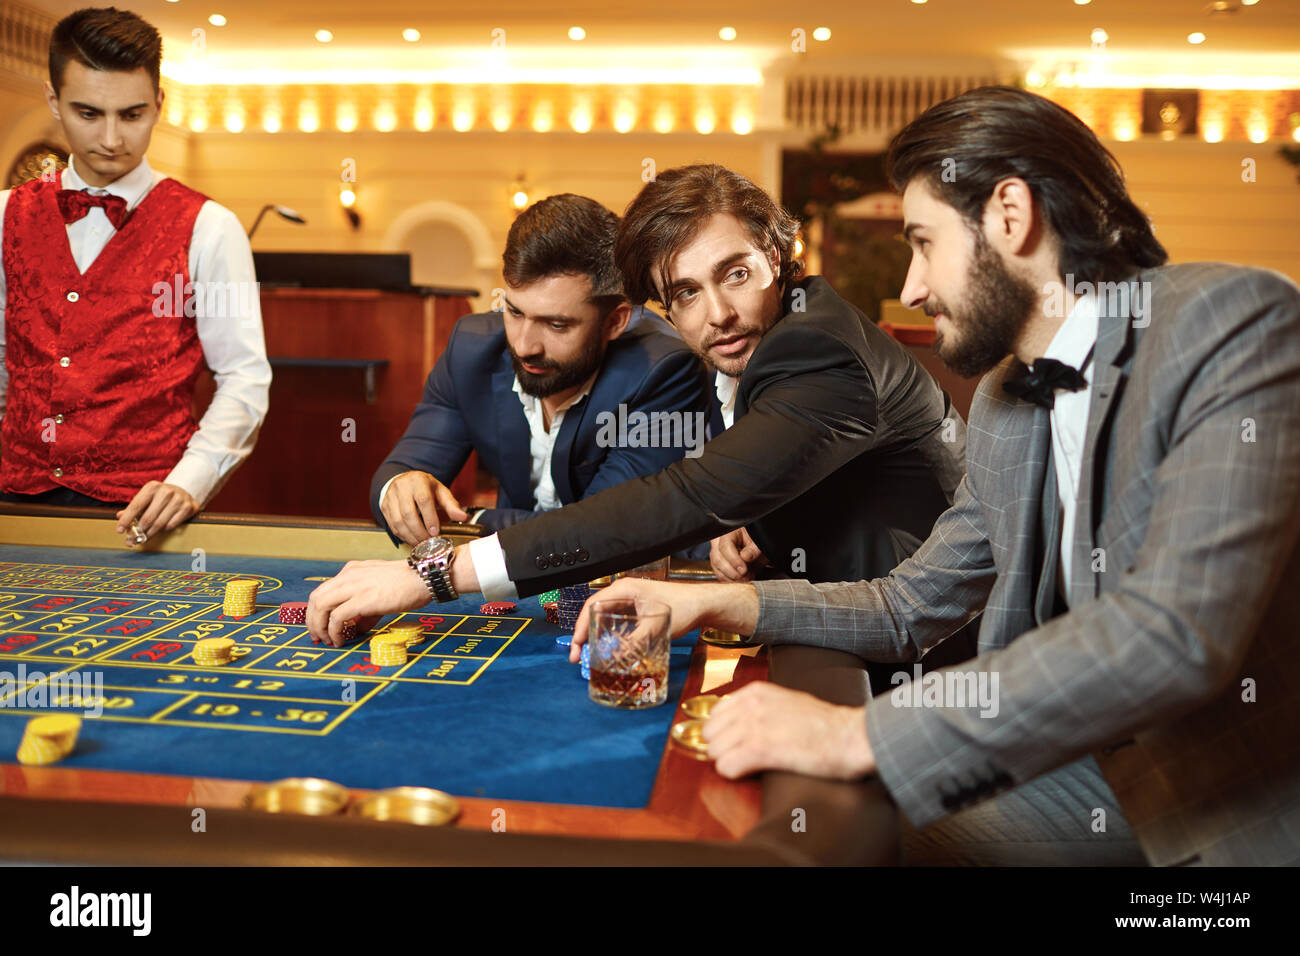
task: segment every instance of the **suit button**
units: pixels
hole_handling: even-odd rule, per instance
[[[576,555],[570,552],[565,552],[564,559],[565,565],[570,566],[574,565],[577,561]]]
[[[54,422],[57,424],[62,424],[64,421],[64,416],[61,414],[57,414],[54,418]]]
[[[578,561],[583,562],[587,561],[590,556],[588,551],[584,548],[578,548],[575,553]]]
[[[58,467],[55,467],[52,472],[53,477],[57,478],[62,477],[63,473],[62,469]]]
[[[79,294],[75,291],[68,292],[66,297],[68,302],[76,303],[79,299]]]
[[[547,558],[540,555],[536,557],[535,562],[536,566],[541,570],[546,570],[549,565]]]
[[[59,359],[59,365],[64,368],[69,367],[71,363],[71,359],[65,356]]]

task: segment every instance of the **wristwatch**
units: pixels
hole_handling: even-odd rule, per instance
[[[408,564],[424,581],[435,601],[444,603],[456,600],[458,593],[451,580],[450,569],[455,557],[455,546],[450,539],[443,537],[433,537],[418,544],[413,548],[408,558]]]

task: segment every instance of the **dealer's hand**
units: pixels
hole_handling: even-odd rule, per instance
[[[306,622],[313,641],[340,647],[343,642],[343,626],[346,621],[416,609],[430,602],[431,596],[423,580],[405,561],[366,560],[350,562],[334,577],[318,586],[309,597]]]
[[[126,507],[117,513],[116,533],[123,534],[129,547],[135,544],[131,523],[136,523],[142,533],[148,536],[172,530],[201,510],[198,501],[187,491],[179,486],[154,480],[147,483],[139,490]]]
[[[774,769],[836,779],[855,779],[875,771],[876,767],[866,728],[865,708],[833,705],[812,695],[767,682],[752,682],[716,702],[702,732],[719,775],[733,779],[763,770]]]
[[[710,553],[710,563],[717,579],[725,581],[740,582],[752,580],[756,569],[768,562],[745,528],[741,527],[711,540]]]

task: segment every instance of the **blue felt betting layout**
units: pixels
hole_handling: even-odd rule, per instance
[[[85,719],[76,751],[59,766],[257,780],[316,775],[356,788],[431,786],[457,795],[635,808],[647,804],[694,641],[673,644],[668,704],[642,711],[614,710],[589,701],[586,687],[535,599],[521,600],[512,616],[481,616],[477,597],[385,618],[370,633],[396,623],[422,625],[427,635],[400,668],[371,664],[366,637],[338,650],[312,643],[304,625],[278,624],[278,604],[305,600],[320,578],[338,573],[340,563],[208,555],[203,571],[193,570],[190,555],[0,546],[0,760],[12,761],[27,718],[51,710],[102,712]],[[256,613],[238,620],[222,616],[224,584],[235,577],[260,579]],[[192,660],[194,643],[205,637],[232,637],[237,658],[222,667],[201,667]]]

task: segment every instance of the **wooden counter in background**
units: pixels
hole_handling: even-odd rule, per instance
[[[467,298],[474,290],[420,288],[411,292],[353,289],[263,288],[261,299],[267,351],[274,367],[269,410],[254,451],[208,506],[211,511],[369,518],[368,495],[371,475],[405,431],[430,370],[446,345],[455,322],[470,311]],[[473,500],[475,459],[473,454],[453,486],[461,501]],[[206,408],[215,387],[206,372],[196,393],[196,408]]]

